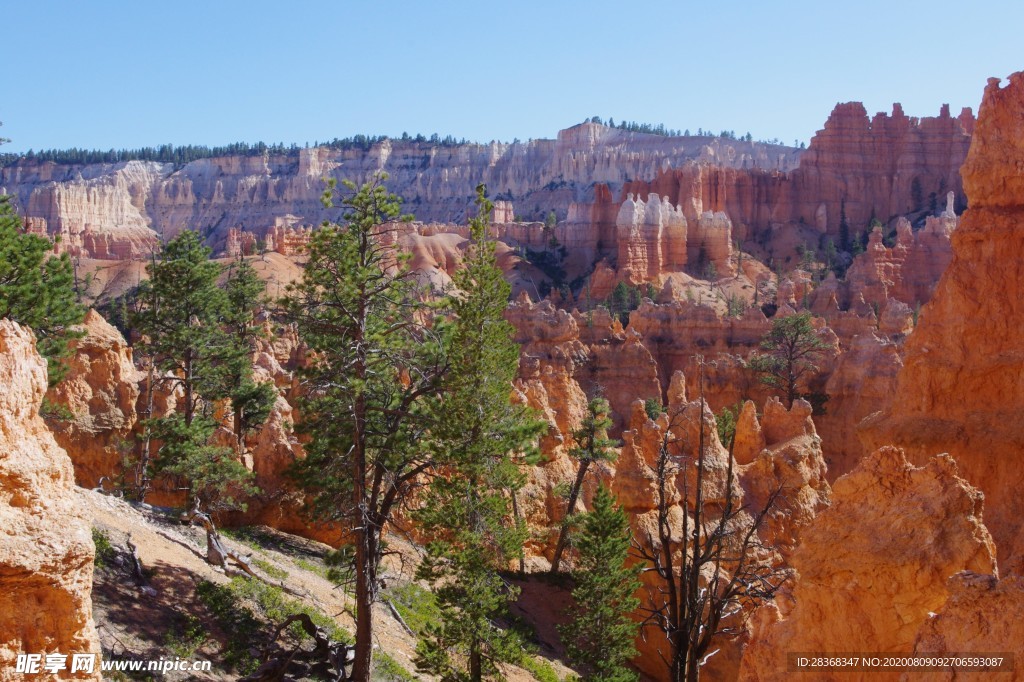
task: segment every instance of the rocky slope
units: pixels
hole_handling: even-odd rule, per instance
[[[80,505],[74,485],[74,475],[70,459],[53,438],[39,414],[47,382],[45,361],[37,354],[33,333],[8,320],[0,320],[0,417],[0,526],[3,530],[0,545],[0,671],[5,679],[12,675],[18,653],[49,654],[99,653],[99,641],[91,613],[91,597],[94,551],[87,514]],[[70,657],[67,668],[54,677],[100,680],[98,665],[94,674],[70,673]]]
[[[1024,73],[1017,73],[1001,89],[998,79],[991,79],[986,88],[970,152],[961,174],[970,204],[952,238],[953,257],[928,305],[921,312],[919,326],[907,341],[906,354],[891,409],[864,432],[868,447],[891,442],[904,447],[913,461],[920,462],[937,452],[948,451],[957,461],[965,478],[984,492],[987,502],[986,522],[995,538],[1002,568],[1019,571],[1024,565],[1024,528],[1015,509],[1024,480],[1021,455],[1024,444],[1019,416],[1024,406],[1024,384],[1019,380],[1024,349],[1019,330],[1024,321],[1024,299],[1019,293],[1024,282],[1016,255],[1024,251],[1024,172]]]
[[[121,470],[121,459],[128,449],[125,443],[132,435],[138,419],[136,408],[140,395],[140,383],[146,378],[133,363],[133,352],[121,334],[95,311],[89,310],[82,325],[85,336],[72,342],[73,354],[69,360],[67,376],[47,393],[47,400],[68,412],[52,417],[48,423],[58,443],[71,456],[77,483],[88,488],[98,486],[102,477],[115,478]]]

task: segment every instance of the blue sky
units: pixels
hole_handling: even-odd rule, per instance
[[[357,134],[441,133],[482,141],[553,137],[557,131],[593,115],[655,123],[681,129],[729,129],[763,138],[808,141],[838,101],[862,100],[871,114],[901,101],[908,116],[935,115],[942,103],[977,108],[986,79],[1024,69],[1024,4],[1020,0],[964,2],[902,0],[845,2],[661,1],[378,2],[220,1],[191,2],[6,0],[1,9],[5,72],[0,87],[0,135],[14,140],[2,152],[71,146],[106,149],[170,143],[221,144],[236,141],[302,143]]]

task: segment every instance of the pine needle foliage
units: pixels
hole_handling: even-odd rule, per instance
[[[583,516],[575,542],[579,555],[574,577],[572,620],[559,629],[571,661],[581,670],[583,682],[635,682],[637,674],[626,665],[637,654],[634,643],[639,627],[628,615],[640,606],[640,601],[634,596],[640,585],[638,577],[641,565],[627,566],[631,545],[631,536],[628,517],[607,488],[602,484],[595,495],[592,511]]]
[[[749,360],[748,367],[758,374],[761,382],[766,385],[784,392],[789,406],[801,395],[800,388],[807,378],[816,374],[819,370],[816,364],[830,347],[822,338],[814,327],[811,312],[806,312],[785,316],[776,316],[773,320],[771,329],[762,340],[759,352]]]
[[[69,340],[82,337],[82,332],[73,328],[83,320],[85,311],[76,301],[72,263],[67,255],[51,256],[53,245],[47,238],[24,232],[21,219],[13,209],[11,196],[0,196],[0,316],[32,328],[37,338],[37,348],[48,364],[49,383],[52,387],[65,376],[67,369],[63,362],[70,355]]]
[[[442,615],[440,622],[429,627],[417,650],[416,668],[450,682],[502,679],[499,663],[520,661],[524,647],[516,632],[496,626],[496,621],[509,617],[508,606],[517,598],[517,590],[506,584],[501,575],[521,553],[527,534],[525,526],[512,518],[511,497],[525,482],[514,455],[532,449],[545,425],[533,419],[525,406],[511,404],[510,396],[520,357],[511,326],[503,317],[511,290],[496,262],[495,241],[488,232],[491,207],[482,185],[477,188],[478,216],[471,221],[469,250],[463,267],[452,276],[456,292],[448,299],[453,318],[446,335],[451,367],[441,399],[437,403],[433,432],[437,467],[415,518],[431,539],[418,576],[433,583]]]
[[[311,494],[314,515],[341,524],[352,537],[351,557],[356,607],[356,644],[352,680],[369,680],[373,643],[373,603],[379,599],[379,566],[386,550],[381,537],[419,484],[419,477],[433,466],[433,451],[427,446],[432,425],[430,403],[439,394],[448,366],[442,336],[417,281],[393,245],[394,222],[401,220],[400,199],[386,190],[384,173],[360,187],[344,182],[349,194],[342,199],[345,210],[342,224],[326,223],[312,235],[302,281],[291,287],[282,305],[311,351],[312,363],[303,376],[305,396],[301,404],[302,430],[310,436],[305,459],[298,462],[294,472],[298,483]],[[332,181],[323,195],[324,206],[331,208],[340,189]]]
[[[607,438],[607,429],[611,427],[612,421],[609,416],[611,409],[607,400],[599,395],[589,402],[587,415],[579,428],[572,433],[576,444],[568,454],[579,461],[577,473],[569,492],[566,509],[552,561],[550,572],[555,574],[559,569],[562,555],[569,540],[569,532],[578,499],[590,465],[595,462],[612,462],[617,456],[615,449],[619,444],[615,441]]]
[[[210,444],[218,424],[214,417],[214,403],[231,397],[238,375],[251,374],[250,347],[228,329],[240,312],[234,311],[226,289],[218,284],[224,268],[210,260],[211,249],[204,246],[197,232],[186,230],[167,242],[147,266],[148,279],[142,282],[137,291],[138,309],[132,314],[131,325],[143,335],[136,350],[150,358],[154,368],[153,381],[167,391],[180,390],[182,395],[180,412],[147,420],[145,442],[158,441],[161,445],[151,462],[143,455],[147,479],[164,471],[188,482],[190,505],[199,504],[210,511],[243,507],[241,497],[256,492],[251,483],[252,475],[235,457],[231,449]],[[246,292],[252,299],[245,306],[256,306],[257,294],[252,288]]]

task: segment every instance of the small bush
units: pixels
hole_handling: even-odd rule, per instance
[[[519,665],[536,679],[540,682],[560,682],[560,678],[554,669],[548,661],[538,657],[526,655]]]
[[[422,634],[430,624],[439,622],[441,615],[440,608],[438,608],[435,595],[427,589],[415,583],[410,582],[388,591],[386,596],[391,602],[410,628],[417,634]]]
[[[288,578],[289,574],[287,571],[275,566],[269,562],[261,559],[254,559],[253,563],[265,573],[269,576],[278,580],[284,580]]]
[[[389,655],[381,651],[375,651],[373,655],[375,664],[371,679],[375,682],[414,682],[417,678],[404,668],[393,658]]]
[[[108,534],[104,531],[93,527],[92,532],[92,538],[96,549],[95,553],[94,564],[98,567],[105,567],[110,565],[116,555],[116,550],[110,541]]]
[[[206,630],[200,619],[192,615],[186,615],[174,624],[165,639],[165,644],[170,652],[180,658],[194,658],[195,652],[206,642]]]
[[[657,420],[664,411],[661,404],[660,399],[651,397],[653,398],[647,398],[644,402],[645,411],[648,417],[653,420]]]

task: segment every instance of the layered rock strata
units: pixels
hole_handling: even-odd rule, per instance
[[[224,248],[230,226],[264,237],[280,222],[314,225],[340,216],[341,209],[325,210],[320,202],[325,178],[348,179],[362,184],[381,171],[389,172],[388,188],[406,199],[406,208],[424,221],[461,222],[472,208],[476,185],[483,182],[497,199],[512,197],[533,221],[543,219],[551,209],[564,221],[572,204],[594,202],[594,183],[606,183],[617,189],[632,178],[652,178],[660,168],[699,158],[721,165],[792,169],[800,153],[795,148],[710,137],[669,137],[628,132],[589,122],[561,131],[556,140],[504,143],[449,145],[387,139],[364,148],[338,149],[319,147],[287,153],[202,159],[180,166],[167,163],[132,161],[113,164],[69,165],[24,160],[0,170],[0,192],[16,194],[21,212],[53,235],[65,235],[67,247],[84,256],[126,258],[147,255],[155,238],[168,239],[185,227],[200,231],[218,251]],[[508,221],[508,205],[502,204],[500,214]]]

